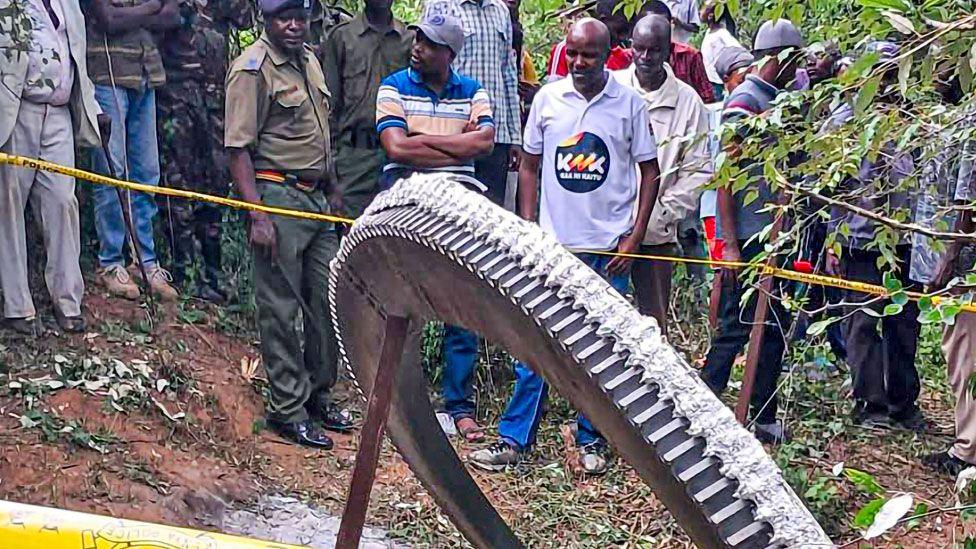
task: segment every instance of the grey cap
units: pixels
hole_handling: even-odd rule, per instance
[[[804,48],[804,41],[799,31],[788,19],[780,19],[776,20],[770,20],[763,23],[757,32],[754,43],[754,51],[759,51],[780,48]]]
[[[258,7],[265,16],[272,16],[289,9],[302,9],[307,12],[311,12],[311,0],[258,0]]]
[[[748,66],[752,64],[755,60],[754,56],[747,50],[740,46],[726,46],[721,49],[716,56],[714,63],[714,67],[718,76],[724,81],[735,71]]]
[[[451,15],[446,15],[436,14],[429,17],[420,23],[408,26],[410,29],[421,32],[430,40],[435,43],[449,47],[456,55],[459,54],[464,44],[464,34],[462,25],[459,19]]]

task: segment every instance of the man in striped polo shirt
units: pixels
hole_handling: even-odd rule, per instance
[[[458,20],[450,15],[435,15],[419,24],[409,26],[417,32],[410,58],[410,66],[387,77],[382,81],[377,98],[377,132],[389,162],[384,167],[380,182],[381,189],[388,189],[398,180],[417,172],[448,171],[474,176],[474,158],[492,151],[495,129],[488,95],[478,82],[454,71],[450,64],[463,44],[464,36]]]
[[[398,180],[413,173],[445,171],[471,176],[471,185],[484,193],[488,191],[487,182],[475,179],[475,159],[491,152],[494,146],[495,126],[488,94],[477,81],[457,73],[450,65],[464,44],[464,34],[458,18],[437,14],[410,28],[417,31],[410,58],[410,66],[385,78],[379,89],[377,99],[377,133],[389,160],[379,181],[380,189],[388,189]],[[448,325],[445,329],[444,345],[445,365],[442,387],[445,410],[453,419],[460,433],[469,440],[479,440],[483,435],[474,418],[473,381],[477,350],[477,335],[461,328]],[[410,336],[418,342],[410,349],[419,349],[419,332]]]

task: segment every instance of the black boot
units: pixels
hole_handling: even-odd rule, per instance
[[[333,441],[315,425],[311,419],[298,422],[283,422],[269,418],[266,423],[268,428],[286,440],[305,446],[327,450],[331,450],[333,446]]]
[[[311,419],[321,424],[327,430],[340,433],[344,433],[354,430],[354,424],[350,412],[331,403],[326,395],[318,394],[320,395],[314,395],[306,402],[305,407]]]

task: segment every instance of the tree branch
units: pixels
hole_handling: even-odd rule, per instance
[[[918,233],[939,240],[949,240],[976,243],[976,233],[965,233],[936,231],[914,223],[905,223],[884,216],[875,212],[832,198],[824,196],[816,192],[788,182],[779,171],[774,171],[778,184],[791,191],[813,199],[826,205],[839,207],[875,222],[901,231]]]

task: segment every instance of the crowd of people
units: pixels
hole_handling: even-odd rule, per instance
[[[9,93],[0,95],[0,151],[74,166],[76,149],[90,155],[94,171],[138,182],[226,195],[232,190],[247,202],[306,211],[360,216],[377,194],[414,173],[449,172],[496,205],[515,202],[517,215],[542,227],[622,295],[632,290],[639,313],[655,318],[666,337],[674,264],[593,253],[704,255],[733,262],[751,262],[765,251],[760,235],[783,221],[772,207],[781,197],[765,178],[763,160],[741,150],[753,117],[762,117],[785,92],[808,88],[837,75],[858,55],[875,55],[883,64],[898,58],[899,44],[878,40],[845,58],[829,47],[809,48],[797,26],[785,19],[764,21],[746,49],[729,14],[695,0],[651,1],[627,18],[614,0],[598,0],[589,14],[577,14],[553,49],[541,82],[524,47],[518,0],[427,0],[420,20],[411,24],[394,19],[391,0],[366,0],[363,11],[324,30],[326,14],[314,18],[309,0],[257,0],[264,24],[259,37],[231,61],[230,36],[254,23],[253,7],[247,0],[83,0],[27,0],[24,14],[31,22],[26,49],[3,75]],[[342,235],[333,224],[247,213],[262,356],[270,384],[267,425],[289,441],[324,449],[333,447],[326,430],[344,432],[354,428],[348,412],[331,401],[338,360],[327,302],[329,265]],[[111,296],[136,300],[146,291],[165,301],[186,293],[220,304],[229,298],[220,283],[222,210],[208,203],[165,199],[98,186],[94,192],[94,214],[99,243],[96,283]],[[38,320],[28,284],[25,211],[29,202],[42,228],[47,258],[45,276],[58,326],[65,332],[85,331],[78,206],[71,177],[6,165],[0,168],[0,273],[6,328],[36,336]],[[919,334],[918,307],[909,301],[897,314],[878,315],[884,304],[852,291],[843,299],[864,306],[830,329],[836,354],[847,359],[853,379],[856,423],[878,428],[925,429],[915,357]],[[859,214],[886,206],[912,208],[914,198],[897,183],[916,170],[916,156],[892,143],[843,184],[879,188],[854,209],[834,206],[824,229],[841,233],[842,254],[820,248],[829,272],[862,282],[882,282],[881,252],[871,245],[878,221]],[[758,299],[742,299],[751,288],[732,265],[715,272],[715,328],[701,378],[717,394],[727,387],[734,362],[748,343]],[[495,472],[514,465],[532,448],[546,405],[548,386],[530,367],[516,360],[514,391],[498,425],[498,439],[467,456],[472,465]],[[976,314],[962,313],[946,331],[943,345],[957,402],[955,444],[925,461],[951,474],[976,462],[976,417],[969,378],[976,368]],[[791,315],[780,299],[793,289],[778,281],[772,287],[750,411],[752,429],[759,440],[774,444],[790,439],[776,407]],[[442,393],[444,411],[469,443],[486,440],[473,396],[479,336],[459,326],[444,327]],[[906,235],[894,248],[903,287],[940,286],[973,267],[974,246],[954,242],[941,254],[923,240]],[[972,143],[945,150],[940,165],[926,172],[963,206],[976,197]],[[581,414],[575,431],[584,472],[604,473],[609,463],[606,441]],[[711,185],[717,155],[724,153],[753,177],[747,190]],[[854,108],[844,103],[822,123],[825,134],[850,123]],[[154,223],[169,240],[170,271],[157,260]],[[955,229],[973,230],[971,210],[961,206]],[[883,84],[897,78],[897,64],[891,63]],[[946,101],[965,99],[947,84]],[[703,30],[700,51],[688,43]],[[895,91],[884,91],[879,101],[895,101]],[[723,142],[723,126],[737,131]]]

